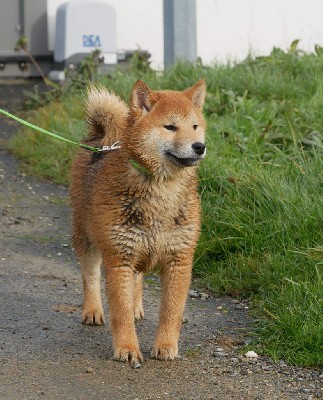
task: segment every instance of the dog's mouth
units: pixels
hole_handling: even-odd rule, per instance
[[[189,167],[197,165],[201,158],[184,158],[178,157],[171,153],[171,152],[167,152],[165,153],[169,160],[174,164],[181,167]]]

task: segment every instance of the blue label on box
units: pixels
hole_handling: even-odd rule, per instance
[[[83,46],[86,47],[93,47],[98,48],[96,47],[101,47],[101,41],[99,35],[85,35],[84,33],[83,38]]]

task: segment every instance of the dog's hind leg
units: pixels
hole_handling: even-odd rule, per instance
[[[92,246],[88,248],[86,253],[79,257],[82,270],[83,283],[84,297],[82,317],[82,323],[89,325],[104,325],[104,315],[101,297],[101,263],[102,261],[100,252]]]
[[[134,315],[136,320],[138,320],[142,318],[144,318],[143,299],[143,273],[136,273],[135,276],[135,281],[134,286],[135,284],[134,293]]]

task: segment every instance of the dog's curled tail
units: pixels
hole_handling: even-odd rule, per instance
[[[125,103],[117,96],[113,93],[108,92],[104,87],[97,87],[93,86],[88,88],[85,112],[89,128],[89,133],[87,139],[91,141],[95,141],[104,139],[102,144],[112,144],[120,139],[125,128],[129,109]]]

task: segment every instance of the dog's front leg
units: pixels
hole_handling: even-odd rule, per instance
[[[178,354],[178,342],[182,320],[184,310],[187,296],[191,280],[192,262],[192,257],[183,256],[172,260],[163,266],[162,271],[162,294],[160,314],[159,324],[157,332],[156,339],[152,352],[152,357],[164,360],[173,360]]]
[[[136,273],[135,276],[134,298],[134,315],[136,320],[138,320],[142,318],[144,318],[143,299],[143,273]]]
[[[134,273],[132,269],[128,267],[115,266],[113,267],[108,267],[106,271],[106,277],[107,293],[110,315],[110,324],[114,346],[114,358],[119,361],[130,362],[133,367],[139,367],[143,359],[142,355],[140,351],[137,336],[135,331],[134,314]]]

